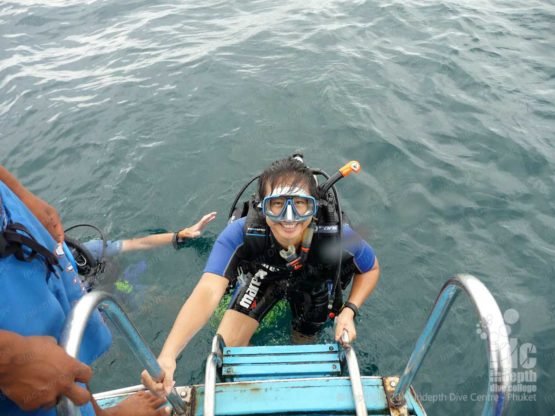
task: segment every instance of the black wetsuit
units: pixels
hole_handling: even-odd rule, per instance
[[[293,315],[293,328],[308,335],[317,332],[328,319],[328,307],[331,284],[334,278],[334,264],[325,264],[317,253],[318,238],[313,239],[313,246],[306,263],[300,270],[290,271],[286,269],[286,261],[278,254],[281,248],[271,235],[262,238],[267,238],[264,250],[252,254],[245,243],[245,218],[241,218],[227,226],[219,236],[214,246],[204,271],[226,277],[235,288],[231,302],[229,307],[260,321],[271,308],[281,299],[288,299]],[[354,273],[365,273],[373,267],[375,260],[374,251],[365,241],[358,237],[347,224],[343,229],[345,245],[342,262],[342,282],[348,282]]]

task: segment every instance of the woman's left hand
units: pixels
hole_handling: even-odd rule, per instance
[[[190,227],[182,229],[178,232],[178,236],[180,239],[193,238],[199,237],[202,233],[205,227],[216,218],[216,212],[212,212],[205,215],[195,224]]]
[[[354,322],[354,312],[349,308],[344,308],[339,315],[335,318],[335,340],[343,344],[342,335],[345,330],[348,334],[350,344],[356,339],[356,328]]]

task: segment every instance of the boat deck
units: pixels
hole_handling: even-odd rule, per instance
[[[220,415],[255,415],[270,414],[277,415],[282,414],[339,415],[355,415],[355,407],[349,377],[327,378],[316,378],[281,380],[267,380],[219,383],[216,387],[216,401],[215,414]],[[384,378],[379,377],[361,377],[366,405],[369,415],[391,415],[383,385]],[[198,385],[185,387],[178,387],[177,390],[187,404],[189,415],[203,416],[204,386]],[[110,396],[105,393],[95,396],[102,408],[113,406],[126,397],[129,393],[119,394],[114,390]],[[408,415],[425,416],[424,410],[412,390],[406,395],[407,405]]]
[[[347,376],[349,370],[346,365],[345,352],[337,343],[330,344],[245,347],[224,347],[218,350],[217,339],[214,345],[221,360],[218,372],[219,383],[215,383],[214,398],[214,415],[304,414],[319,415],[355,414],[356,406],[353,393],[351,375]],[[389,405],[387,390],[391,394],[398,381],[395,377],[372,377],[360,377],[365,406],[369,415],[409,415],[424,416],[425,412],[411,389],[406,398],[406,408],[393,408]],[[203,404],[205,400],[205,385],[179,387],[177,391],[186,405],[188,415],[204,415]],[[125,390],[96,397],[102,407],[110,407],[128,395],[130,390]]]

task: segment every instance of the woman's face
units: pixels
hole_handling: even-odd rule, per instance
[[[275,238],[282,247],[287,248],[291,245],[297,246],[301,243],[304,232],[311,222],[312,218],[306,220],[301,222],[285,221],[274,221],[266,217],[266,222]],[[286,184],[279,184],[273,189],[266,188],[266,195],[276,195],[281,193],[290,195],[295,194],[301,194],[310,195],[309,187],[305,184],[300,186],[293,187],[289,184],[285,183]],[[303,209],[302,208],[297,205],[297,208]]]

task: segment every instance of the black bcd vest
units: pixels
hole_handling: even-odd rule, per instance
[[[336,215],[331,215],[327,209],[320,209],[317,219],[317,223],[308,257],[302,268],[298,270],[288,270],[284,259],[280,256],[279,252],[282,248],[273,237],[256,200],[252,197],[249,201],[245,201],[236,208],[231,217],[230,222],[242,217],[246,217],[244,229],[244,240],[242,250],[244,260],[239,264],[243,271],[247,271],[253,274],[262,269],[268,273],[265,279],[270,280],[279,280],[288,279],[291,286],[303,292],[319,291],[330,283],[335,283],[339,254],[343,255],[340,282],[335,290],[334,310],[342,305],[342,290],[346,288],[351,281],[355,271],[354,265],[349,256],[342,251],[338,239],[338,223]],[[346,215],[343,215],[345,225]]]

